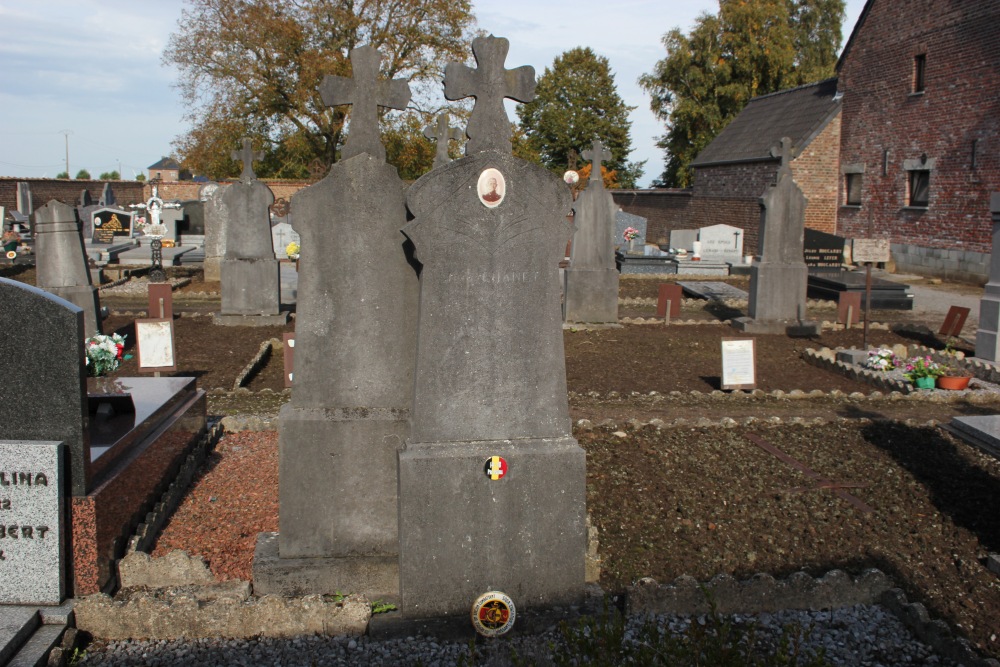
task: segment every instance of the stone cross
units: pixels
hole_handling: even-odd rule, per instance
[[[506,97],[525,103],[534,99],[536,85],[533,66],[524,66],[510,70],[503,68],[509,47],[508,39],[491,36],[476,38],[471,45],[479,68],[473,69],[459,63],[448,63],[445,72],[445,97],[452,101],[474,96],[476,100],[467,128],[468,142],[466,149],[466,156],[484,150],[493,149],[511,153],[511,127],[503,102]]]
[[[408,82],[402,79],[378,81],[380,53],[371,45],[351,49],[350,56],[354,77],[325,76],[320,88],[321,97],[327,106],[352,105],[350,130],[342,150],[342,159],[347,159],[362,153],[366,153],[381,160],[385,161],[385,149],[381,142],[378,124],[378,106],[396,109],[404,109],[410,100],[411,94]]]
[[[603,188],[603,179],[601,169],[601,162],[609,160],[613,157],[610,151],[605,148],[599,139],[595,139],[591,149],[584,150],[582,154],[584,159],[591,161],[592,165],[590,180],[591,183],[598,182],[598,187]]]
[[[450,115],[445,111],[438,115],[437,120],[435,125],[430,125],[425,128],[423,133],[426,138],[436,141],[436,153],[432,168],[437,168],[449,163],[451,160],[448,154],[449,140],[461,140],[464,135],[460,128],[453,127],[449,127]]]
[[[233,160],[242,161],[243,169],[239,179],[244,183],[248,183],[256,179],[256,175],[252,167],[252,162],[255,160],[261,161],[264,157],[264,153],[260,151],[255,153],[252,149],[251,139],[245,136],[242,140],[242,149],[238,151],[234,151],[230,154]]]
[[[771,157],[780,158],[780,163],[778,179],[782,173],[790,173],[790,166],[791,162],[794,157],[792,143],[791,139],[787,137],[782,137],[778,145],[774,146],[770,149]]]

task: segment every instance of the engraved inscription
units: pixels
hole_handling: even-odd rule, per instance
[[[475,273],[471,272],[463,273],[449,273],[445,279],[445,283],[463,283],[468,285],[477,284],[493,284],[495,285],[504,284],[527,283],[536,282],[542,273],[538,271],[527,271],[525,272],[489,272]]]

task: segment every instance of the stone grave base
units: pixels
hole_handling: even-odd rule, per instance
[[[495,590],[509,595],[519,610],[578,603],[584,598],[586,545],[585,453],[572,436],[544,439],[409,444],[399,455],[400,612],[404,618],[415,619],[457,615],[468,617],[473,603],[480,594]],[[485,472],[492,455],[505,458],[508,472],[494,481]]]
[[[566,269],[565,283],[566,287],[564,320],[568,322],[593,323],[618,323],[618,294],[619,272],[614,269],[575,269],[571,267]]]
[[[212,318],[213,324],[223,326],[278,326],[286,324],[289,318],[289,313],[284,311],[277,314],[271,315],[241,315],[217,313],[213,313]]]
[[[279,553],[279,533],[259,533],[255,549],[253,564],[253,588],[255,596],[272,595],[295,597],[317,594],[331,594],[362,591],[368,599],[394,602],[398,600],[399,578],[398,556],[366,556],[311,558],[280,558]]]
[[[278,315],[280,308],[280,272],[278,259],[224,259],[221,263],[221,281],[222,315]]]
[[[755,262],[751,265],[751,280],[748,301],[748,318],[765,322],[774,321],[792,321],[805,316],[807,282],[808,272],[804,262],[793,264],[781,264],[765,262]]]
[[[755,334],[779,334],[794,337],[808,337],[821,335],[821,323],[813,321],[783,320],[757,320],[747,317],[732,319],[732,327],[739,331]]]
[[[704,259],[698,260],[694,260],[690,258],[678,258],[671,259],[676,268],[675,272],[679,275],[708,275],[729,276],[729,264],[724,261],[717,261]]]
[[[616,265],[621,274],[672,274],[676,273],[676,266],[667,256],[650,256],[616,253]]]
[[[995,457],[1000,459],[1000,415],[980,415],[976,416],[968,416],[956,417],[944,428],[968,443]]]
[[[838,301],[840,293],[860,293],[864,308],[866,276],[864,271],[847,271],[836,273],[809,273],[808,278],[808,298],[823,299]],[[914,296],[906,291],[910,286],[872,276],[871,285],[871,309],[887,309],[912,310]]]
[[[99,592],[112,586],[116,577],[115,561],[123,555],[128,537],[144,519],[172,482],[185,458],[206,431],[206,392],[197,389],[195,378],[125,378],[115,378],[132,396],[135,413],[121,416],[133,425],[130,429],[98,431],[91,434],[91,478],[86,496],[72,496],[70,504],[72,575],[72,594],[77,597]]]

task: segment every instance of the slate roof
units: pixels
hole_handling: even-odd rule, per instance
[[[146,169],[174,170],[182,169],[180,165],[174,158],[164,157]]]
[[[735,161],[751,161],[772,159],[770,151],[785,136],[791,138],[795,156],[836,116],[840,108],[840,101],[837,95],[837,78],[830,79],[754,98],[691,163],[695,167]]]

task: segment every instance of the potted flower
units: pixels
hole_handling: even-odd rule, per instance
[[[637,252],[640,250],[635,246],[637,246],[636,242],[640,235],[639,231],[630,226],[624,230],[623,235],[624,240],[628,243],[630,252]]]
[[[869,351],[868,356],[863,365],[867,369],[881,371],[885,372],[896,368],[900,365],[900,361],[890,348],[877,348]]]
[[[936,379],[945,373],[945,369],[928,355],[923,357],[912,357],[905,362],[904,376],[919,389],[932,389],[935,387]]]
[[[965,356],[961,357],[956,357],[942,368],[943,374],[937,378],[936,385],[939,389],[950,390],[963,390],[968,388],[972,375],[968,370],[959,366],[957,360]]]

